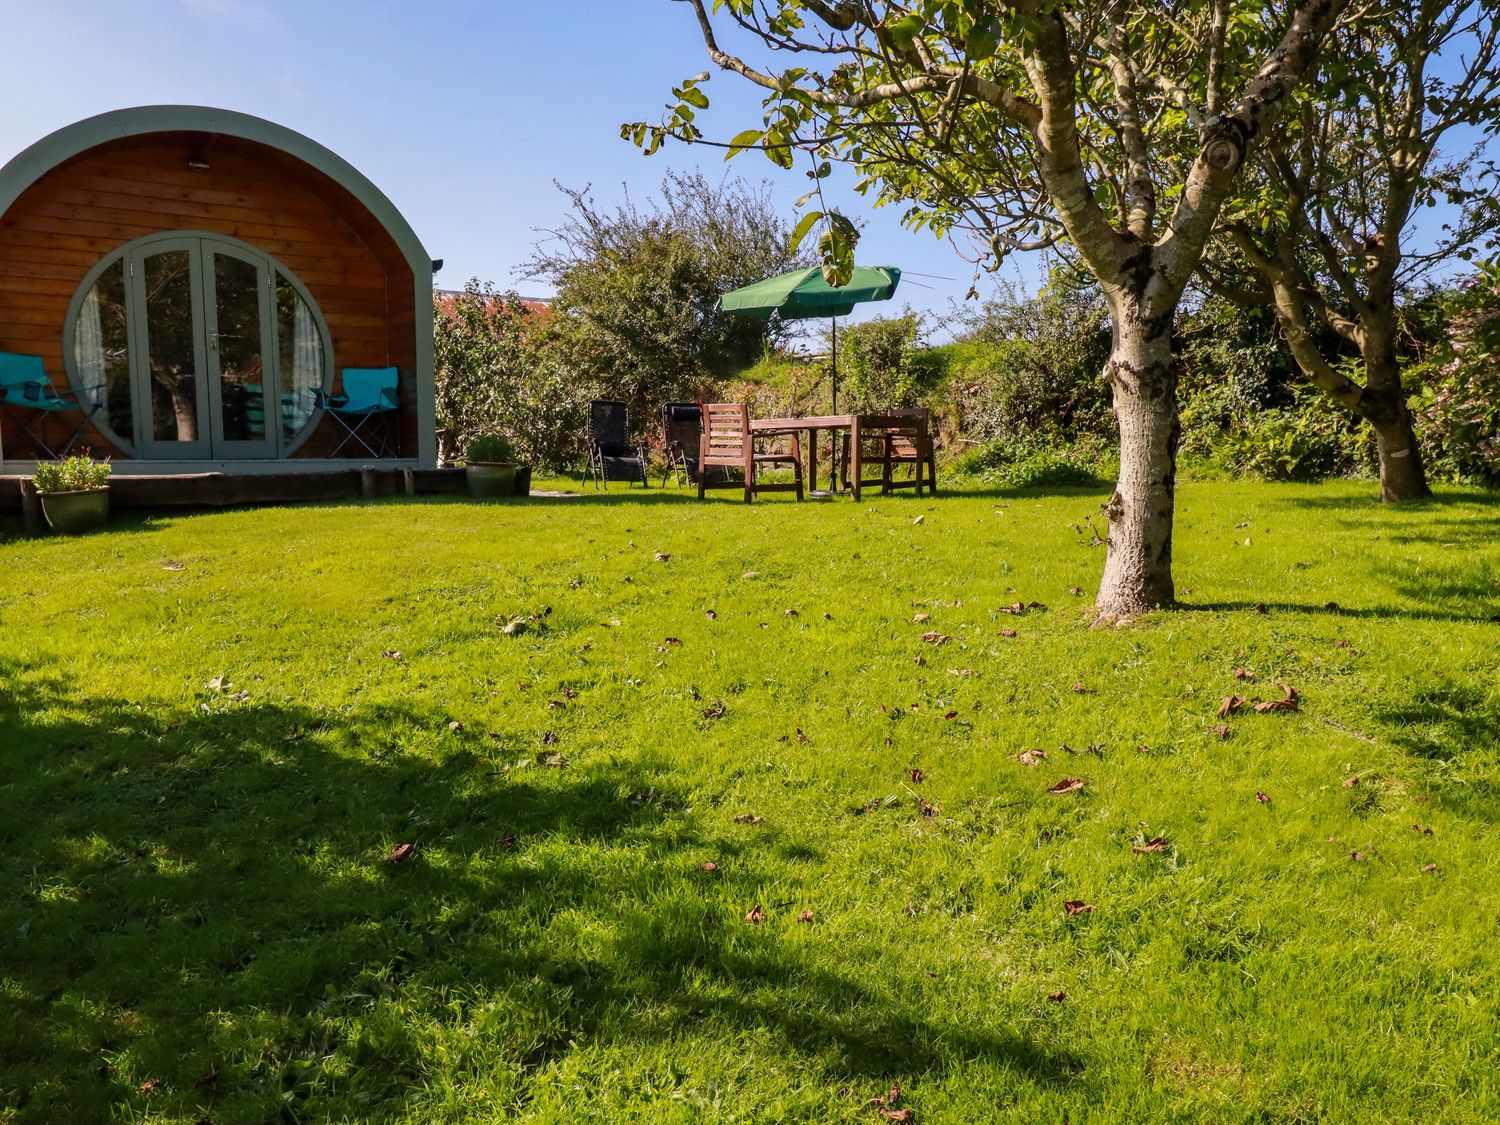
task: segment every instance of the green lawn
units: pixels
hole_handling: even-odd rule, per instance
[[[0,1122],[891,1121],[872,1100],[896,1083],[914,1122],[1480,1122],[1500,1115],[1500,496],[1458,491],[1412,510],[1381,510],[1367,482],[1319,486],[1189,484],[1180,491],[1176,571],[1186,610],[1091,631],[1099,496],[977,493],[818,503],[691,501],[674,492],[494,505],[400,501],[150,519],[89,537],[0,544]],[[1286,684],[1300,693],[1298,712],[1252,710]],[[1216,715],[1231,694],[1250,700],[1238,714]]]

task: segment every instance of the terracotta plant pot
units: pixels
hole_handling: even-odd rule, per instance
[[[466,475],[469,492],[472,498],[488,499],[514,495],[515,478],[517,467],[514,463],[474,463],[466,466]]]
[[[41,505],[48,524],[57,532],[63,534],[75,534],[100,528],[107,522],[109,510],[109,491],[107,487],[80,491],[45,493],[40,494]]]

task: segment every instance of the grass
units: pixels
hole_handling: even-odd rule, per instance
[[[893,1085],[915,1122],[1491,1121],[1499,1117],[1500,629],[1500,498],[1464,491],[1400,512],[1370,502],[1371,486],[1189,485],[1181,493],[1175,554],[1185,608],[1112,630],[1089,630],[1089,599],[1103,560],[1088,525],[1100,496],[978,493],[851,502],[690,502],[673,493],[496,505],[396,502],[154,518],[88,537],[0,545],[0,1122],[884,1121],[874,1100]],[[1225,695],[1281,697],[1280,683],[1300,691],[1299,712],[1215,714]]]

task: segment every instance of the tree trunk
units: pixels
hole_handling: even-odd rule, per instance
[[[1393,307],[1365,317],[1366,333],[1362,349],[1367,376],[1367,386],[1361,401],[1362,412],[1374,428],[1377,440],[1382,502],[1396,502],[1426,498],[1430,495],[1396,354],[1396,319]]]
[[[1368,417],[1376,434],[1382,502],[1395,502],[1427,498],[1430,494],[1410,412],[1402,394],[1376,396],[1367,390]]]
[[[1145,318],[1126,301],[1116,300],[1114,306],[1114,342],[1105,374],[1113,389],[1113,406],[1120,432],[1120,473],[1116,490],[1105,508],[1109,521],[1107,556],[1096,605],[1101,619],[1113,619],[1173,605],[1172,550],[1176,458],[1179,433],[1176,398],[1177,373],[1170,343],[1171,315]]]

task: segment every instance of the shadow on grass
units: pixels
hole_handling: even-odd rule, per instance
[[[389,1116],[407,1102],[455,1040],[476,1053],[473,1066],[514,1074],[519,1098],[531,1074],[586,1044],[630,1047],[709,1035],[770,1034],[786,1050],[850,1078],[941,1069],[954,1059],[988,1058],[1051,1082],[1077,1070],[1076,1058],[1038,1049],[1022,1036],[964,1026],[882,990],[866,967],[814,963],[806,945],[740,919],[777,876],[775,853],[703,835],[664,771],[623,758],[512,770],[521,736],[448,730],[446,716],[397,705],[322,710],[237,697],[229,688],[172,706],[87,693],[63,675],[0,662],[0,740],[7,752],[0,788],[0,931],[0,1103],[23,1121],[98,1120],[153,1114],[254,1119]],[[392,845],[411,842],[420,850],[399,866],[388,861]],[[710,855],[728,870],[704,873]]]
[[[1473,614],[1458,613],[1429,608],[1375,606],[1371,607],[1349,607],[1333,603],[1314,604],[1266,601],[1235,600],[1211,602],[1179,602],[1175,609],[1188,612],[1235,612],[1262,611],[1272,615],[1282,613],[1352,619],[1400,620],[1419,620],[1453,622],[1488,622],[1492,619],[1482,607]],[[1430,593],[1426,586],[1415,585],[1407,592],[1413,597],[1422,597]]]
[[[1389,728],[1391,740],[1408,754],[1434,767],[1434,789],[1442,803],[1468,816],[1493,823],[1500,815],[1500,750],[1495,733],[1500,730],[1500,696],[1463,684],[1443,684],[1421,688],[1408,699],[1375,705],[1374,715]]]

